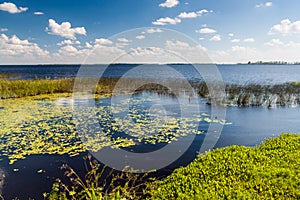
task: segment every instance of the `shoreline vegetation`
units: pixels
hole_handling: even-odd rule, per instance
[[[217,101],[224,106],[238,106],[242,107],[251,106],[264,106],[269,108],[276,106],[292,106],[300,104],[300,82],[292,82],[288,83],[275,85],[225,85],[225,93],[227,95]],[[0,99],[16,98],[46,94],[65,93],[70,93],[74,92],[74,84],[76,80],[76,86],[83,87],[79,90],[84,89],[84,85],[90,85],[96,80],[92,78],[85,78],[77,79],[71,78],[69,79],[44,79],[22,80],[0,80]],[[145,85],[136,89],[135,92],[141,92],[145,91],[152,92],[156,92],[160,94],[176,95],[183,91],[189,91],[184,80],[170,80],[167,84],[173,88],[178,89],[178,91],[169,91],[169,89],[163,86],[154,83]],[[101,78],[94,88],[90,89],[93,94],[102,94],[111,95],[114,91],[115,86],[119,80],[119,78]],[[207,87],[205,83],[193,81],[189,83],[193,87],[200,97],[207,99],[207,104],[211,104],[212,100]],[[139,84],[141,80],[127,78],[129,79],[122,79],[122,88],[117,89],[126,93],[126,89],[133,84]]]
[[[103,174],[103,170],[93,167],[88,171],[85,180],[78,177],[75,171],[68,167],[66,175],[73,180],[71,186],[67,186],[59,180],[53,184],[52,192],[43,194],[48,199],[112,199],[116,200],[127,199],[300,199],[300,160],[299,156],[300,150],[300,135],[286,133],[276,138],[272,138],[265,141],[260,145],[255,147],[233,146],[213,150],[201,155],[186,167],[181,167],[177,169],[168,176],[163,178],[151,178],[142,184],[138,181],[148,176],[143,174],[141,179],[136,175],[130,175],[126,174],[118,175],[112,178],[110,184],[110,190],[106,190],[99,185],[99,179]],[[97,166],[95,163],[90,166]]]

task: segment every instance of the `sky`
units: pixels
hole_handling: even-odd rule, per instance
[[[64,63],[68,64],[124,62],[134,62],[157,63],[169,62],[198,62],[231,63],[263,61],[284,61],[293,62],[300,61],[300,16],[299,12],[300,4],[299,0],[194,0],[89,0],[85,1],[63,0],[32,0],[28,1],[22,0],[0,1],[0,64],[53,64]]]

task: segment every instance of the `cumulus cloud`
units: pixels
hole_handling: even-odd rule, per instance
[[[256,6],[257,8],[266,7],[270,7],[274,4],[271,2],[264,2],[266,3],[257,4]]]
[[[34,11],[34,15],[44,15],[44,13],[39,11],[35,12]]]
[[[196,32],[204,34],[210,34],[218,32],[217,31],[213,29],[209,28],[201,28],[203,29],[196,30]]]
[[[95,39],[95,44],[104,45],[110,45],[114,43],[110,40],[105,38],[98,38],[100,39]]]
[[[300,21],[291,22],[289,19],[283,19],[279,24],[272,26],[268,33],[269,35],[280,34],[286,35],[287,34],[300,34]]]
[[[127,43],[131,42],[131,40],[129,40],[126,38],[118,38],[117,40],[120,42]]]
[[[140,35],[136,36],[136,39],[143,40],[141,39],[145,39],[145,36],[143,35]]]
[[[281,45],[285,44],[279,39],[271,39],[270,41],[265,43],[266,46],[271,46],[272,47],[280,45]]]
[[[240,41],[240,39],[232,39],[231,42],[234,43],[239,43]]]
[[[186,13],[188,12],[183,12],[178,15],[179,18],[196,18],[202,16],[204,14],[210,12],[204,9],[202,10],[201,10],[197,12],[190,12]]]
[[[218,63],[232,63],[243,62],[247,62],[250,60],[256,60],[260,58],[260,53],[254,48],[249,47],[245,46],[235,45],[237,46],[232,46],[232,47],[226,50],[221,50],[210,52],[209,55],[213,61],[213,62]]]
[[[72,28],[70,22],[62,22],[62,24],[59,24],[54,21],[56,20],[50,19],[49,20],[49,27],[46,28],[46,32],[50,33],[48,34],[56,35],[70,39],[74,40],[76,39],[76,35],[86,35],[86,31],[84,27],[80,27]]]
[[[194,18],[198,17],[197,13],[196,12],[192,12],[186,13],[188,12],[183,12],[179,14],[178,17],[181,18]]]
[[[249,43],[255,42],[255,39],[253,38],[247,38],[242,41]]]
[[[9,30],[6,28],[0,28],[0,32],[5,32]]]
[[[7,2],[3,2],[5,3],[0,4],[0,10],[8,12],[12,14],[14,14],[24,12],[28,10],[28,8],[26,7],[18,7],[13,3]]]
[[[146,30],[146,32],[151,34],[152,33],[159,33],[163,32],[161,29],[157,28],[150,28]]]
[[[159,4],[160,7],[164,7],[171,8],[177,6],[179,4],[179,0],[167,0],[163,3]]]
[[[212,41],[221,41],[221,36],[220,35],[216,35],[214,36],[208,40]]]
[[[165,25],[170,24],[174,25],[178,23],[181,23],[181,19],[177,18],[173,18],[167,17],[166,18],[162,18],[158,19],[154,22],[151,23],[154,25],[163,25],[161,26]]]
[[[4,34],[0,34],[0,47],[1,45],[0,52],[0,56],[13,56],[22,57],[35,56],[33,55],[40,56],[46,56],[50,53],[49,52],[42,49],[36,43],[32,43],[27,40],[23,40],[18,37],[14,35],[10,37]]]
[[[68,40],[64,40],[59,43],[57,43],[58,46],[71,45],[76,44],[80,44],[80,41]]]

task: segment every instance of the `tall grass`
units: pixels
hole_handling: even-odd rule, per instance
[[[39,80],[0,80],[0,94],[1,98],[14,98],[18,97],[31,96],[43,94],[51,94],[55,93],[72,92],[74,80],[70,79],[53,80],[41,79]]]
[[[225,94],[227,95],[218,101],[224,105],[251,106],[264,106],[268,107],[277,106],[300,105],[300,82],[289,83],[274,85],[227,85],[225,88]],[[42,94],[65,93],[69,93],[73,92],[75,79],[61,79],[57,80],[43,79],[37,79],[35,80],[0,80],[0,98],[13,98],[38,95]],[[191,85],[200,97],[207,98],[207,103],[210,104],[211,99],[210,92],[204,82],[191,82],[188,84],[183,80],[167,80],[163,83],[157,84],[155,80],[151,81],[142,79],[128,79],[122,79],[121,84],[118,84],[117,91],[126,93],[130,88],[134,88],[135,92],[152,91],[162,94],[169,94],[171,93],[176,96],[184,91],[186,95],[189,90]],[[120,79],[118,78],[101,78],[98,82],[92,78],[82,78],[80,79],[76,79],[76,84],[79,88],[81,90],[87,89],[96,94],[110,94],[115,91],[115,87]],[[93,83],[97,83],[95,86],[91,85]],[[93,89],[88,87],[93,86]]]

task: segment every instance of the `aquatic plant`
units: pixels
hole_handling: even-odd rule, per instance
[[[107,96],[103,95],[94,96],[101,106],[95,108],[83,107],[78,109],[78,113],[74,119],[71,94],[66,94],[40,95],[39,96],[0,100],[0,115],[1,119],[0,130],[0,156],[4,156],[9,158],[9,163],[12,164],[19,159],[23,159],[30,155],[43,154],[68,154],[71,156],[75,156],[82,152],[89,150],[96,152],[100,150],[104,147],[109,147],[113,148],[120,147],[125,147],[143,144],[148,144],[169,143],[183,137],[194,134],[202,134],[203,132],[193,128],[193,124],[201,122],[208,123],[212,123],[229,124],[225,121],[220,119],[210,119],[209,116],[194,116],[191,118],[180,118],[180,116],[170,116],[161,121],[159,112],[148,113],[147,108],[142,105],[146,102],[153,101],[153,98],[132,99],[131,106],[131,114],[126,118],[121,118],[123,109],[112,109],[110,105],[101,104],[101,101],[107,100]],[[90,127],[96,127],[91,130]],[[99,127],[100,130],[95,129]]]
[[[232,146],[221,149],[217,149],[200,156],[188,166],[176,169],[171,175],[164,179],[147,184],[147,191],[150,199],[300,199],[300,160],[299,156],[300,152],[300,135],[294,134],[284,134],[277,138],[269,139],[259,146],[254,148],[239,146]]]
[[[65,176],[67,176],[69,180],[68,184],[63,183],[63,181],[59,179],[53,184],[52,189],[50,193],[44,193],[44,197],[49,200],[64,199],[75,199],[73,200],[82,199],[94,200],[105,199],[110,200],[133,199],[137,199],[144,194],[145,181],[143,180],[148,174],[141,175],[130,173],[118,172],[112,169],[109,169],[104,166],[100,166],[100,164],[89,155],[85,159],[85,164],[87,172],[84,177],[80,177],[73,168],[65,164],[61,167],[65,172]],[[152,180],[151,178],[147,180]]]

